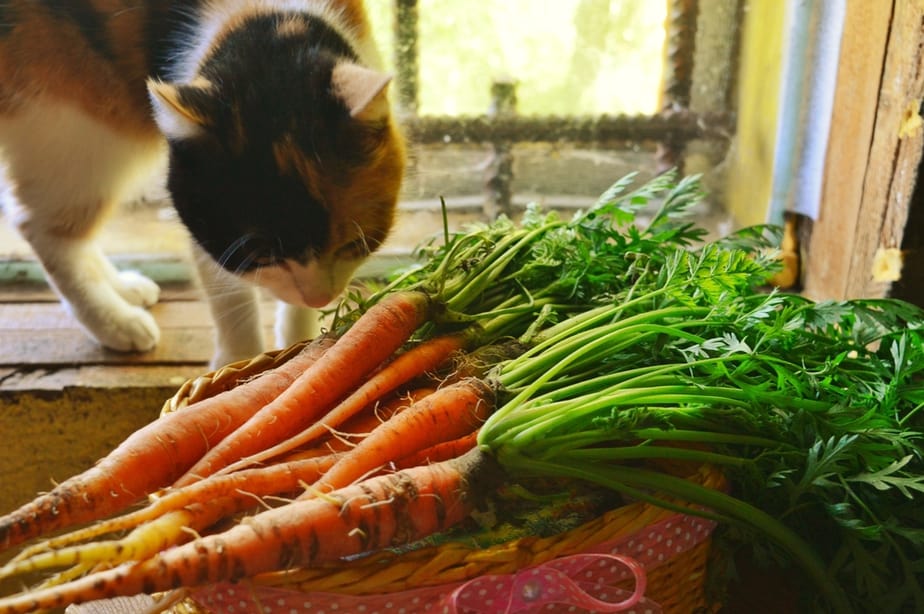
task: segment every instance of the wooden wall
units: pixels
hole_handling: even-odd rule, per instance
[[[821,215],[813,226],[807,244],[803,275],[806,295],[815,298],[876,297],[888,295],[892,284],[903,275],[901,249],[912,200],[924,137],[920,111],[924,88],[924,3],[913,0],[874,1],[850,0],[848,7],[839,71],[833,122],[829,141]]]
[[[785,2],[778,0],[748,0],[740,50],[738,104],[736,134],[729,157],[726,194],[726,206],[737,224],[744,226],[765,223],[772,189],[772,176],[781,73]]]
[[[801,290],[812,299],[888,296],[894,285],[904,293],[924,283],[924,256],[917,251],[924,248],[924,240],[906,235],[916,228],[920,233],[924,222],[908,226],[924,214],[910,215],[912,208],[924,206],[924,195],[913,199],[924,142],[924,125],[920,113],[924,91],[924,2],[917,0],[848,0],[831,131],[828,144],[821,208],[818,221],[797,218],[793,233],[799,240]],[[728,162],[727,207],[739,226],[765,222],[771,191],[786,3],[778,0],[748,0],[742,46],[737,134]]]

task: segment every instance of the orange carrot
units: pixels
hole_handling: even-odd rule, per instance
[[[0,551],[34,537],[56,529],[108,516],[125,508],[155,490],[167,486],[197,461],[214,445],[247,420],[253,413],[276,397],[292,383],[298,375],[316,361],[334,343],[330,337],[320,337],[302,350],[299,354],[275,368],[232,389],[197,402],[185,408],[165,415],[133,433],[112,452],[87,471],[70,478],[16,510],[0,518]]]
[[[208,536],[167,550],[147,560],[94,573],[62,585],[30,591],[0,599],[0,614],[22,614],[39,609],[59,608],[96,599],[151,593],[224,581],[235,581],[261,573],[335,561],[343,557],[406,544],[451,527],[463,521],[480,501],[482,494],[491,492],[500,481],[502,472],[494,460],[476,449],[463,457],[373,478],[318,498],[294,502],[258,514],[222,533]]]
[[[207,476],[240,459],[273,445],[303,430],[354,388],[368,375],[399,349],[428,317],[431,305],[429,297],[423,293],[409,291],[391,294],[374,305],[353,324],[324,355],[323,359],[316,362],[303,373],[286,391],[260,410],[244,424],[214,447],[178,480],[175,485],[182,486]]]
[[[381,403],[375,403],[344,423],[341,427],[333,431],[309,448],[293,452],[281,458],[279,462],[284,462],[328,455],[345,452],[353,448],[362,439],[389,419],[435,391],[433,388],[418,388],[400,394]],[[226,472],[225,469],[213,475]]]
[[[400,413],[373,431],[350,451],[344,453],[340,458],[316,483],[315,488],[323,491],[341,488],[392,462],[424,448],[468,434],[480,427],[494,405],[494,391],[479,378],[467,378],[440,389]],[[314,496],[311,490],[302,496]]]
[[[0,568],[0,578],[70,565],[81,570],[87,570],[100,563],[108,567],[131,560],[143,560],[170,546],[190,541],[194,534],[200,533],[237,513],[260,506],[259,497],[289,495],[312,483],[336,461],[336,455],[321,457],[247,470],[224,476],[212,476],[184,488],[170,491],[146,507],[129,514],[104,521],[36,545]],[[85,541],[101,535],[132,530],[122,538],[99,541]]]
[[[231,464],[224,468],[222,472],[231,472],[278,456],[313,441],[337,428],[350,418],[407,382],[435,369],[444,363],[456,352],[464,348],[467,337],[461,334],[452,334],[429,339],[400,354],[392,361],[370,377],[358,388],[333,408],[321,419],[309,426],[300,433]]]
[[[18,563],[45,553],[111,533],[126,531],[174,511],[202,502],[210,502],[226,497],[241,495],[252,503],[255,497],[286,494],[302,490],[304,484],[314,483],[338,458],[336,453],[249,469],[227,475],[213,476],[180,489],[168,489],[154,499],[146,506],[124,515],[111,518],[68,533],[45,540],[24,550],[10,562]],[[4,568],[0,568],[0,578],[4,575]],[[240,511],[241,505],[231,511]]]
[[[394,468],[399,469],[404,469],[420,465],[449,460],[463,455],[475,447],[477,441],[478,429],[459,438],[439,443],[403,457],[394,462]]]

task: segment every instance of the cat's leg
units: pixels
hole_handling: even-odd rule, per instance
[[[9,183],[4,198],[4,207],[11,220],[31,246],[44,268],[49,282],[61,297],[64,304],[91,336],[108,348],[126,351],[151,349],[159,339],[159,330],[153,317],[140,306],[153,304],[157,299],[159,290],[153,282],[136,273],[118,272],[94,241],[98,228],[111,209],[127,191],[163,154],[163,142],[152,135],[145,139],[123,135],[71,106],[55,102],[36,100],[13,116],[0,119],[0,144]]]
[[[215,369],[233,362],[254,357],[265,350],[262,325],[257,292],[254,287],[221,268],[208,254],[193,242],[192,251],[200,284],[204,290],[215,327],[215,347],[210,366]]]
[[[143,308],[125,301],[112,284],[108,269],[109,263],[99,252],[97,246],[90,241],[60,237],[30,225],[23,233],[35,251],[45,270],[49,281],[61,297],[65,306],[89,334],[105,347],[121,351],[146,351],[151,349],[159,342],[160,331],[152,315]]]
[[[102,269],[102,273],[107,281],[124,300],[132,305],[143,307],[149,307],[155,304],[159,300],[160,288],[156,283],[139,272],[131,270],[118,270],[101,251],[98,255],[98,261]]]
[[[277,304],[274,332],[277,347],[283,348],[298,342],[314,338],[321,332],[320,313],[317,309],[296,306],[280,301]]]

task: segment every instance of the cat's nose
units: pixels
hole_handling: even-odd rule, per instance
[[[335,300],[336,295],[330,292],[320,292],[314,291],[306,292],[302,289],[300,289],[304,306],[315,308],[321,308],[326,306]]]
[[[275,298],[290,304],[303,307],[320,308],[325,307],[335,300],[336,294],[329,290],[318,288],[291,285],[289,286],[269,286],[268,288]]]

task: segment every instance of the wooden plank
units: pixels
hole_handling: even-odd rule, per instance
[[[851,122],[869,122],[862,102],[837,123],[840,139],[829,144],[831,163],[826,171],[825,221],[816,225],[809,246],[809,257],[806,272],[806,294],[813,298],[878,297],[886,296],[899,266],[883,266],[883,255],[897,254],[901,245],[924,140],[924,130],[914,129],[924,89],[924,3],[899,1],[891,3],[849,3],[848,20],[854,18],[854,34],[863,42],[856,45],[854,54],[876,54],[879,43],[869,39],[872,24],[877,24],[874,35],[882,25],[871,19],[858,24],[857,12],[887,6],[893,10],[881,69],[875,115],[869,140],[861,141],[865,151],[851,138],[865,139],[865,129],[851,136]],[[853,105],[850,97],[868,96],[864,78],[875,72],[875,63],[870,63],[866,73],[845,77],[841,82],[844,105]],[[861,56],[852,61],[865,61]]]
[[[103,349],[93,342],[59,303],[13,304],[0,304],[0,366],[125,365],[180,365],[185,364],[204,365],[210,359],[213,347],[213,330],[211,318],[205,303],[192,301],[175,301],[153,305],[151,311],[161,328],[161,341],[153,351],[142,353],[124,353]],[[272,342],[275,301],[261,301],[261,311],[265,325],[264,333],[267,342]]]
[[[0,283],[0,303],[17,303],[60,302],[59,297],[48,285],[43,283]],[[161,286],[160,302],[165,302],[177,300],[202,300],[203,292],[193,284],[170,284]]]
[[[901,246],[924,144],[924,132],[921,128],[919,112],[924,94],[924,2],[898,1],[893,19],[883,76],[883,86],[871,155],[871,164],[864,187],[864,196],[857,226],[867,230],[860,234],[854,254],[847,289],[847,296],[882,296],[887,295],[892,282],[891,273],[900,274],[900,265],[884,268],[881,257],[890,253],[897,254]]]
[[[132,270],[140,272],[157,283],[193,283],[192,270],[187,258],[168,254],[153,254],[149,255],[115,255],[110,258],[112,262],[119,270]],[[15,258],[6,260],[0,260],[0,283],[44,283],[46,278],[43,268],[35,258]]]
[[[153,364],[190,364],[205,365],[211,357],[213,343],[211,331],[203,328],[168,329],[163,331],[160,343],[152,351],[141,353],[121,353],[101,348],[80,329],[69,329],[29,330],[15,330],[3,331],[3,342],[0,346],[0,366],[44,366],[88,364],[126,365]]]
[[[805,294],[817,299],[845,297],[852,259],[858,235],[862,228],[858,225],[866,171],[870,160],[872,140],[880,94],[880,83],[893,11],[892,2],[848,2],[840,54],[835,101],[829,138],[820,216],[813,226],[810,247],[804,270]]]
[[[21,366],[0,368],[0,392],[25,392],[40,393],[70,389],[94,389],[107,390],[119,388],[133,388],[142,389],[157,388],[178,389],[187,381],[208,372],[204,365],[120,365],[116,368],[105,365],[66,367],[53,368]]]
[[[76,329],[80,326],[60,303],[7,303],[0,305],[0,330],[35,330]],[[162,329],[195,328],[212,328],[211,318],[207,305],[197,301],[172,301],[159,303],[151,307],[150,311]],[[275,304],[269,301],[261,302],[261,314],[265,322],[271,324],[274,316]]]
[[[0,330],[26,330],[41,331],[67,329],[76,329],[80,326],[61,304],[51,303],[0,304]],[[201,328],[210,326],[210,318],[206,306],[197,302],[171,302],[154,305],[150,310],[162,329],[185,327]]]

